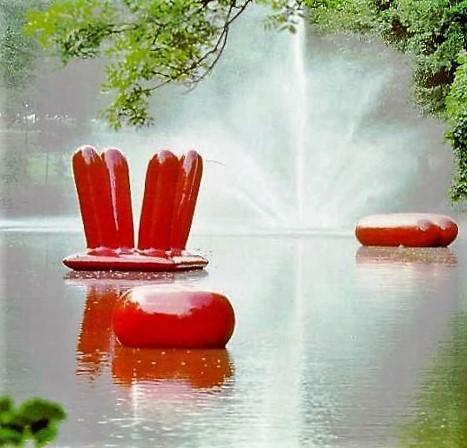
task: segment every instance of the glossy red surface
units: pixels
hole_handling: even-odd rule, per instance
[[[170,239],[173,222],[173,212],[176,202],[175,195],[180,168],[180,162],[176,156],[169,151],[164,150],[154,156],[151,160],[148,165],[146,176],[145,190],[142,207],[139,234],[138,249],[142,250],[155,249],[168,249],[172,248]]]
[[[219,294],[211,292],[169,289],[148,286],[133,289],[127,292],[115,305],[113,316],[113,328],[120,343],[126,346],[145,348],[224,348],[233,333],[235,322],[234,310],[227,298]]]
[[[116,229],[113,211],[111,194],[108,174],[104,163],[92,146],[83,146],[76,151],[72,160],[73,170],[81,213],[83,221],[87,245],[88,249],[110,248],[115,250],[118,246]]]
[[[134,247],[134,230],[131,199],[131,193],[128,164],[123,154],[117,148],[109,148],[99,157],[94,148],[85,145],[77,150],[73,157],[73,169],[88,249],[86,254],[76,254],[65,258],[62,263],[74,270],[168,271],[203,268],[207,264],[207,260],[199,256],[192,255],[184,251],[191,227],[202,174],[202,158],[194,151],[190,151],[179,160],[172,152],[164,150],[155,155],[148,164],[138,237],[138,251]]]
[[[117,244],[120,249],[127,250],[134,248],[134,233],[129,172],[127,161],[123,154],[117,148],[110,148],[103,152],[101,156],[108,173],[111,194],[113,213],[117,235]]]
[[[189,151],[186,156],[183,156],[181,160],[181,169],[176,191],[174,215],[171,236],[171,247],[178,249],[185,249],[192,223],[201,181],[203,169],[202,157],[195,151]]]
[[[355,233],[358,240],[363,246],[394,246],[417,247],[443,247],[447,246],[453,242],[457,236],[458,232],[457,224],[451,218],[443,217],[442,224],[438,223],[440,215],[410,214],[401,214],[397,215],[388,215],[388,221],[387,226],[380,222],[374,226],[369,223],[361,222],[357,224]],[[401,224],[397,226],[397,221],[400,217]]]
[[[92,286],[87,288],[85,306],[76,350],[77,354],[77,373],[86,375],[90,380],[94,380],[103,373],[110,357],[112,376],[115,383],[131,386],[136,381],[182,381],[194,388],[209,388],[221,385],[232,376],[234,372],[228,351],[224,349],[198,349],[194,350],[186,349],[140,349],[125,347],[116,342],[112,327],[112,314],[114,306],[120,294],[121,288],[107,288],[104,281],[104,286]]]

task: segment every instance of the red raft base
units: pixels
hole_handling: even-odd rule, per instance
[[[201,256],[191,254],[183,251],[180,255],[165,254],[160,256],[153,256],[136,253],[108,255],[96,255],[85,253],[74,254],[63,259],[63,263],[68,267],[74,270],[81,271],[97,271],[101,270],[112,271],[143,271],[160,272],[202,269],[208,264],[208,260]]]

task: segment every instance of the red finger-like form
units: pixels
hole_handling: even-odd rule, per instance
[[[73,171],[86,238],[87,246],[89,249],[104,248],[116,249],[118,247],[116,230],[113,212],[111,193],[110,188],[109,177],[104,163],[92,146],[83,146],[76,151],[72,158]]]
[[[142,250],[155,249],[170,249],[170,243],[171,227],[173,216],[173,212],[175,205],[175,195],[179,173],[180,162],[176,156],[169,151],[163,150],[154,156],[149,163],[146,176],[145,190],[142,207],[139,234],[138,249]]]
[[[129,170],[127,161],[124,155],[116,148],[110,148],[103,152],[101,156],[107,170],[109,179],[113,211],[117,235],[118,245],[119,249],[132,249],[134,246],[134,233],[129,174]]]
[[[150,248],[161,249],[170,249],[170,238],[173,215],[173,211],[176,205],[175,199],[175,195],[179,173],[180,162],[176,156],[169,151],[162,151],[158,154],[159,164],[159,173],[154,201],[154,206],[152,218],[152,226],[150,234]]]
[[[138,240],[138,249],[142,250],[150,248],[151,221],[154,208],[154,200],[157,184],[157,179],[159,172],[159,161],[158,156],[156,153],[149,162],[146,173],[145,188],[140,217]]]
[[[203,164],[201,156],[195,151],[189,151],[186,156],[181,158],[181,165],[175,198],[175,205],[172,223],[170,243],[172,248],[181,250],[185,249],[191,227],[197,199],[202,176]]]

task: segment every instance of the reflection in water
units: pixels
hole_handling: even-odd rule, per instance
[[[81,249],[83,236],[58,233],[50,236],[9,232],[1,240],[6,256],[4,302],[6,333],[6,389],[16,396],[38,394],[62,402],[70,415],[56,446],[183,447],[201,446],[247,448],[305,447],[362,448],[408,446],[443,447],[442,430],[451,447],[462,447],[462,423],[466,421],[464,376],[467,344],[465,320],[467,309],[467,240],[459,239],[450,251],[437,249],[434,256],[410,261],[356,261],[357,242],[344,236],[259,237],[194,237],[194,246],[206,249],[212,261],[208,276],[196,282],[196,287],[221,291],[232,300],[238,319],[238,328],[218,369],[215,355],[208,366],[215,366],[205,384],[196,372],[200,362],[193,358],[193,369],[182,365],[184,352],[162,355],[161,351],[153,352],[161,370],[150,370],[150,358],[119,346],[109,330],[112,295],[143,282],[159,284],[161,279],[66,279],[60,261],[72,248]],[[175,284],[183,281],[176,275]]]
[[[357,250],[356,257],[357,275],[360,284],[376,294],[383,290],[385,295],[392,291],[396,296],[408,288],[415,292],[420,288],[433,291],[448,285],[450,280],[449,276],[457,264],[457,257],[447,248],[415,248],[393,247],[362,247]]]
[[[132,271],[128,272],[120,271],[68,271],[64,277],[67,284],[72,285],[90,286],[94,285],[103,288],[130,288],[140,286],[142,282],[145,284],[165,284],[177,282],[179,283],[184,282],[184,283],[197,280],[207,276],[209,274],[204,270],[192,270],[194,271],[171,272],[142,272]]]
[[[419,372],[423,370],[426,362],[433,354],[434,341],[442,339],[456,304],[454,290],[457,260],[456,256],[447,248],[360,247],[356,254],[356,267],[357,281],[362,291],[373,296],[375,304],[384,303],[383,319],[387,322],[400,322],[394,329],[392,324],[381,327],[377,342],[384,348],[379,359],[368,368],[371,373],[370,382],[354,388],[355,392],[350,398],[351,403],[365,402],[367,407],[357,407],[348,425],[353,427],[352,422],[365,422],[373,429],[372,438],[384,437],[385,428],[378,424],[379,421],[397,421],[400,417],[399,412],[411,406],[411,393],[418,383]],[[381,408],[383,401],[385,406]]]
[[[371,263],[393,265],[400,263],[432,264],[454,266],[457,264],[457,257],[447,248],[422,248],[394,247],[362,246],[358,249],[356,256],[357,265],[373,264]]]
[[[436,448],[445,447],[467,447],[467,313],[457,314],[452,321],[450,336],[439,345],[438,351],[422,379],[417,391],[415,401],[415,416],[409,419],[400,426],[400,443],[402,447]]]
[[[77,348],[78,367],[77,374],[84,374],[91,380],[101,373],[103,365],[108,362],[113,350],[113,343],[114,339],[111,327],[113,306],[118,296],[118,291],[98,288],[94,287],[89,287],[87,291],[87,295]]]
[[[226,350],[165,350],[137,349],[121,346],[116,339],[112,329],[112,315],[114,304],[130,284],[124,281],[122,288],[105,286],[102,279],[100,286],[93,285],[87,287],[86,303],[77,346],[77,374],[86,377],[92,381],[103,372],[105,366],[110,363],[113,379],[115,383],[129,386],[139,382],[157,382],[172,381],[185,383],[194,388],[209,388],[222,385],[225,381],[233,375],[232,363]]]
[[[173,349],[167,350],[135,349],[118,345],[112,360],[112,375],[116,383],[130,385],[137,381],[152,381],[156,382],[170,380],[187,383],[194,388],[209,388],[221,385],[233,375],[233,368],[227,349],[192,350]]]
[[[112,314],[114,305],[122,293],[132,286],[140,285],[141,281],[132,284],[127,277],[119,286],[116,278],[97,281],[92,282],[87,287],[85,308],[81,325],[76,352],[77,366],[76,372],[78,377],[89,379],[93,388],[99,385],[98,379],[113,383],[116,389],[106,389],[117,415],[110,418],[105,413],[99,417],[99,424],[112,426],[113,430],[105,436],[106,442],[120,447],[121,440],[130,438],[132,445],[154,446],[158,439],[154,438],[154,434],[160,435],[168,431],[173,432],[172,438],[173,446],[179,446],[191,440],[194,434],[186,433],[186,428],[197,423],[204,408],[216,408],[231,394],[234,369],[227,350],[183,350],[135,349],[120,345],[112,330]],[[156,285],[168,283],[157,278]],[[173,283],[176,278],[170,278],[168,282]]]
[[[187,284],[208,274],[204,271],[198,271],[174,273],[128,272],[96,271],[70,271],[65,274],[66,285],[83,286],[87,288],[86,300],[77,349],[78,357],[78,374],[86,374],[91,380],[101,373],[103,364],[111,360],[114,349],[114,338],[111,326],[113,305],[119,296],[129,288],[143,284],[154,285],[172,284],[176,282]]]

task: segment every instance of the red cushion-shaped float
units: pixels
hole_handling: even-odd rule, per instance
[[[113,313],[113,328],[116,335],[121,344],[132,347],[154,348],[224,348],[233,333],[235,322],[234,310],[227,298],[220,294],[212,292],[148,286],[131,289],[116,303]]]
[[[362,245],[369,246],[395,246],[418,247],[443,247],[447,246],[454,241],[458,233],[458,227],[454,220],[447,216],[435,214],[421,213],[395,213],[393,214],[372,215],[362,218],[357,224],[355,233],[358,240]]]

